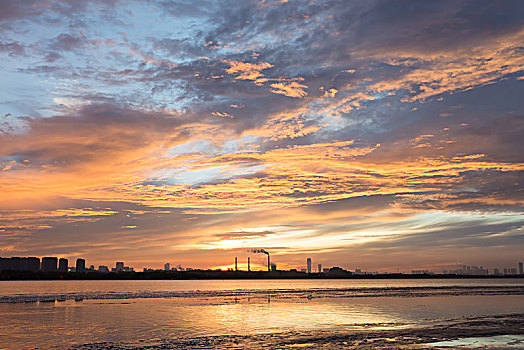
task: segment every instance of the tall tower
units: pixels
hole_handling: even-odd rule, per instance
[[[84,273],[85,271],[85,259],[79,258],[76,261],[76,272],[79,273]]]
[[[58,259],[55,257],[45,257],[43,258],[42,259],[42,271],[47,272],[56,272],[57,270],[57,263]]]
[[[247,269],[248,267],[248,272],[252,271],[250,269],[250,257],[248,257],[248,264]]]
[[[307,272],[309,275],[312,271],[312,263],[311,258],[307,258]]]
[[[235,271],[238,271],[237,257],[235,257]]]
[[[169,271],[170,269],[170,263],[165,263],[164,266],[164,271]]]
[[[318,264],[318,273],[321,273],[322,271],[322,265],[320,264]]]
[[[62,258],[60,258],[58,262],[58,271],[61,272],[68,272],[68,259]]]

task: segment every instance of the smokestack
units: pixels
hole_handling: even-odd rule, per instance
[[[248,257],[248,272],[250,272],[250,257]]]
[[[237,257],[235,257],[235,271],[239,270],[238,269],[237,264]]]
[[[269,272],[271,267],[270,264],[270,253],[263,249],[251,249],[247,251],[249,252],[256,253],[263,253],[267,255],[268,257],[268,264],[267,266]]]

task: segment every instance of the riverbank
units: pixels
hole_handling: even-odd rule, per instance
[[[228,271],[206,270],[193,270],[189,271],[166,271],[102,273],[98,272],[73,273],[55,272],[5,271],[0,272],[0,281],[31,280],[196,280],[261,279],[475,279],[484,278],[497,279],[524,278],[524,275],[509,275],[497,276],[475,275],[431,274],[413,274],[393,273],[375,274],[367,273],[357,274],[347,271],[341,271],[321,273],[308,273],[297,271]]]

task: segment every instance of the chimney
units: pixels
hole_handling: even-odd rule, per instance
[[[248,272],[250,272],[250,257],[248,257]]]
[[[271,255],[267,254],[268,258],[268,263],[267,265],[268,269],[268,273],[270,270],[270,256]]]
[[[235,271],[238,271],[237,262],[237,257],[235,257]]]

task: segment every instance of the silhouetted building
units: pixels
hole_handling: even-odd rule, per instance
[[[35,272],[39,271],[40,267],[40,259],[36,257],[29,257],[27,258],[26,259],[26,271],[30,271]]]
[[[275,263],[271,263],[271,271],[277,271],[277,265]]]
[[[501,274],[498,268],[494,268],[493,274],[496,276],[502,275]]]
[[[104,273],[109,273],[109,268],[107,266],[101,265],[98,267],[98,271]]]
[[[307,258],[307,272],[309,275],[312,271],[312,265],[311,258]]]
[[[24,269],[24,262],[23,258],[19,257],[12,257],[10,263],[10,270],[15,271],[23,271]]]
[[[58,258],[56,257],[46,257],[42,258],[42,268],[41,266],[42,271],[47,272],[57,272],[57,268]]]
[[[60,258],[58,264],[58,271],[61,272],[68,272],[68,259],[62,258]]]
[[[445,274],[466,275],[488,275],[488,269],[484,269],[481,265],[480,267],[476,266],[467,266],[463,265],[456,269],[457,270],[444,271]]]
[[[333,267],[329,269],[328,273],[329,275],[338,276],[342,276],[351,274],[350,272],[339,267]]]
[[[124,268],[124,262],[116,262],[115,272],[123,272]]]
[[[236,256],[235,259],[235,271],[238,271],[237,258]]]
[[[516,275],[517,273],[517,269],[515,268],[510,268],[510,274],[512,275]]]
[[[320,273],[322,272],[322,265],[320,264],[318,264],[318,267],[317,272]]]
[[[170,269],[170,263],[165,263],[164,265],[164,269],[165,271],[169,271]]]
[[[85,259],[79,258],[76,261],[76,272],[79,273],[84,273],[86,269],[85,266]]]
[[[11,257],[10,260],[9,265],[9,269],[13,271],[24,271],[25,269],[25,262],[24,258],[18,257]]]
[[[520,275],[524,274],[523,266],[523,262],[519,262],[518,264],[519,268],[519,273]]]
[[[12,257],[10,258],[0,258],[0,271],[5,271],[9,270],[14,271],[29,271],[36,272],[40,270],[40,259],[35,257]]]

